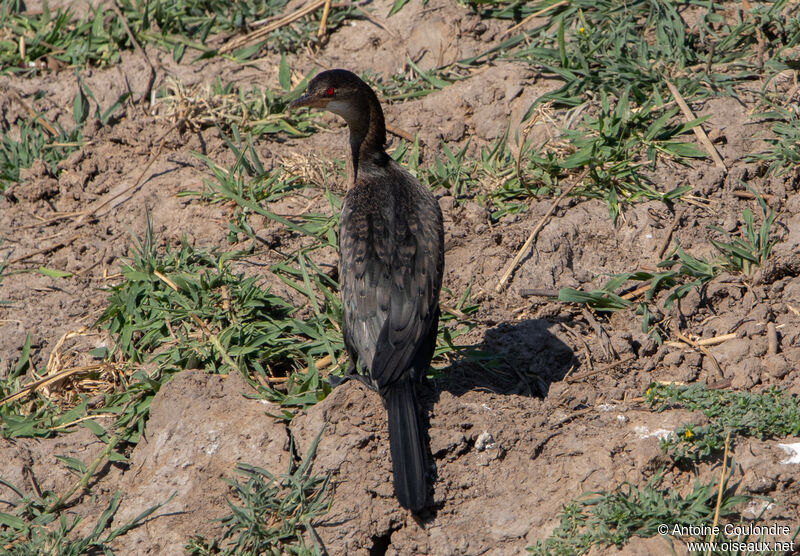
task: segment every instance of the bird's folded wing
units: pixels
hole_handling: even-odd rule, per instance
[[[371,377],[380,390],[402,378],[435,320],[442,271],[441,238],[437,228],[436,215],[429,219],[416,218],[397,222],[393,231],[383,229],[380,219],[361,214],[356,215],[345,207],[342,214],[342,231],[340,245],[340,276],[345,307],[344,329],[346,342],[357,352],[361,365],[369,368]]]

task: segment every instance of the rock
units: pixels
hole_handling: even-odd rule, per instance
[[[733,374],[733,378],[731,386],[735,389],[744,390],[748,389],[760,382],[760,378],[761,362],[760,358],[751,357],[731,366],[730,369],[725,371],[726,376]]]
[[[750,344],[749,339],[743,338],[736,338],[711,347],[708,349],[724,369],[725,365],[738,362],[745,358],[749,354]]]
[[[265,413],[280,413],[280,407],[262,400],[245,398],[242,394],[252,390],[237,372],[225,378],[198,370],[188,370],[177,374],[163,386],[153,400],[145,433],[131,455],[131,470],[125,474],[120,488],[126,494],[112,526],[118,527],[153,505],[164,502],[174,493],[174,497],[148,519],[147,526],[135,528],[118,541],[126,554],[180,555],[184,553],[183,546],[191,536],[198,534],[209,537],[219,534],[219,526],[213,521],[231,512],[225,500],[229,490],[223,478],[236,478],[235,463],[247,463],[264,468],[275,474],[285,473],[288,467],[288,438],[285,425]]]
[[[780,379],[784,378],[792,369],[792,365],[786,360],[784,356],[780,354],[772,355],[766,357],[763,364],[764,368],[773,378]]]

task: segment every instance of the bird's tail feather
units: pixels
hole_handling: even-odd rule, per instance
[[[427,497],[427,484],[425,470],[425,446],[416,399],[414,385],[409,382],[400,381],[387,389],[384,394],[387,410],[395,493],[398,500],[402,506],[413,511],[418,511],[424,507]]]

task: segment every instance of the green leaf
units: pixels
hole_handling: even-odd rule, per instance
[[[79,126],[83,124],[89,116],[90,110],[90,104],[88,99],[84,92],[83,88],[79,86],[78,90],[73,103],[73,117],[75,124]]]
[[[174,46],[172,51],[172,55],[173,59],[176,63],[180,63],[185,53],[186,48],[185,44],[181,42],[177,42]]]
[[[398,12],[407,4],[409,0],[395,0],[390,11],[387,16],[387,18],[390,17]]]
[[[69,277],[73,275],[73,273],[59,270],[55,269],[51,269],[44,267],[39,267],[35,272],[39,273],[46,276],[53,278],[64,278]]]
[[[258,52],[264,45],[267,41],[259,41],[261,42],[243,48],[239,50],[234,53],[234,58],[238,60],[248,60]]]
[[[99,438],[105,441],[108,435],[106,430],[100,425],[95,421],[90,419],[82,422],[82,426],[83,426],[89,430]]]
[[[0,512],[0,525],[6,526],[16,530],[23,530],[27,527],[27,523],[19,517],[4,512]]]
[[[17,377],[28,368],[30,361],[30,356],[31,338],[30,333],[27,333],[21,352],[20,356],[10,378],[15,378]]]
[[[92,357],[96,359],[105,360],[109,355],[109,349],[106,347],[99,347],[94,349],[93,349],[88,352]]]
[[[282,89],[287,92],[291,90],[291,76],[290,71],[285,53],[282,53],[279,68],[279,83]]]

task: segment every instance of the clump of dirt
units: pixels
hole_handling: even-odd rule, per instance
[[[706,160],[685,166],[658,165],[650,176],[662,191],[691,184],[691,203],[643,202],[625,206],[615,223],[600,200],[566,200],[542,228],[533,250],[516,269],[508,289],[495,291],[499,277],[554,199],[532,198],[525,213],[505,215],[496,223],[480,200],[437,191],[447,227],[445,287],[457,297],[470,286],[480,307],[472,319],[477,326],[458,341],[504,360],[484,367],[458,360],[420,393],[428,416],[434,478],[433,506],[417,520],[400,508],[393,496],[385,414],[378,397],[358,383],[346,383],[287,424],[272,418],[281,408],[242,395],[249,387],[234,373],[225,379],[192,369],[178,374],[154,397],[144,435],[125,464],[107,464],[89,486],[95,498],[79,495],[71,509],[90,528],[114,491],[125,492],[115,525],[154,505],[170,500],[144,523],[116,541],[119,554],[179,554],[191,535],[220,536],[216,519],[228,512],[226,478],[234,477],[234,463],[245,462],[282,474],[324,428],[313,465],[316,473],[331,475],[335,493],[331,510],[314,526],[330,554],[515,554],[554,531],[562,505],[587,492],[612,489],[623,482],[642,485],[664,466],[663,484],[685,492],[699,475],[710,481],[719,471],[706,463],[689,470],[672,466],[660,447],[660,437],[686,423],[704,423],[699,411],[650,412],[640,398],[651,381],[705,382],[748,392],[773,384],[800,396],[800,173],[766,177],[763,166],[743,161],[746,155],[763,148],[767,127],[750,120],[753,99],[742,95],[748,105],[727,97],[694,105],[729,168],[727,174]],[[175,130],[171,121],[130,102],[118,118],[84,127],[84,144],[60,163],[57,177],[40,162],[23,172],[23,181],[0,198],[0,235],[8,267],[0,285],[0,315],[0,377],[8,373],[30,333],[32,364],[41,369],[62,336],[94,322],[105,306],[105,288],[119,281],[118,267],[134,236],[142,237],[148,212],[161,247],[185,240],[199,247],[226,247],[230,207],[176,194],[201,190],[209,171],[194,152],[227,167],[235,161],[216,128]],[[661,296],[653,306],[695,339],[736,336],[708,348],[718,367],[703,352],[670,336],[660,345],[642,331],[641,318],[629,310],[606,316],[523,292],[570,287],[588,291],[603,285],[611,273],[656,268],[665,241],[697,257],[710,256],[709,227],[737,231],[745,208],[759,212],[740,179],[765,194],[776,213],[774,250],[768,262],[750,277],[724,273],[666,310]],[[299,76],[312,67],[343,67],[389,75],[403,70],[408,56],[425,69],[460,59],[499,43],[508,22],[481,19],[453,2],[432,0],[425,5],[410,3],[390,19],[358,20],[336,32],[321,52],[288,56]],[[387,122],[423,139],[423,165],[432,161],[442,139],[476,150],[516,131],[531,101],[560,85],[522,63],[502,61],[423,98],[386,105]],[[56,454],[92,462],[104,447],[88,429],[44,439],[0,439],[0,477],[29,491],[67,492],[77,479],[57,463]],[[800,516],[797,470],[774,440],[743,439],[735,444],[732,482],[741,492],[772,497],[761,520],[798,527]],[[163,84],[168,77],[190,86],[215,80],[276,83],[280,58],[273,54],[244,66],[222,59],[176,64],[170,53],[147,49]],[[77,83],[71,70],[28,77],[1,76],[0,84],[31,102],[39,90],[45,93],[36,106],[50,121],[68,124]],[[345,128],[331,116],[329,130],[301,140],[276,136],[258,137],[255,148],[268,169],[295,155],[342,159],[347,145]],[[80,73],[103,107],[147,81],[148,67],[136,53],[126,53],[117,67]],[[301,240],[254,216],[249,222],[263,241],[240,265],[249,276],[281,258],[281,250]],[[288,197],[271,209],[288,213],[319,208],[307,198]],[[667,546],[662,539],[635,539],[626,553],[659,553]],[[298,294],[274,276],[263,277],[276,294],[293,301]],[[96,337],[60,346],[82,354],[105,344]],[[333,268],[337,254],[331,250],[314,253],[315,263]],[[35,271],[41,266],[72,274],[59,280]],[[4,116],[10,122],[22,109],[11,101]],[[376,14],[388,14],[392,1],[377,1]],[[542,125],[531,132],[545,139],[554,129]],[[778,343],[770,349],[768,331],[774,324]]]

